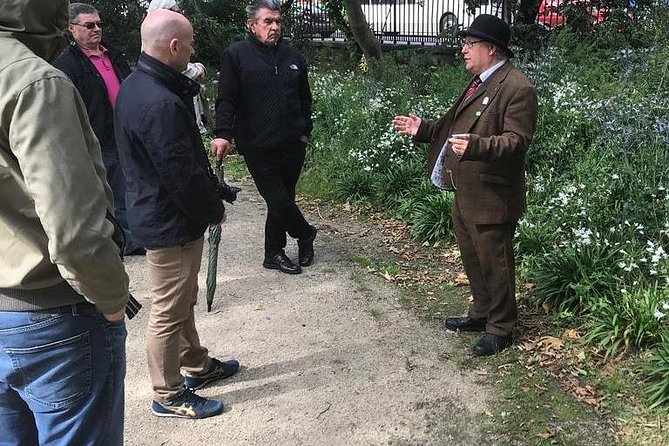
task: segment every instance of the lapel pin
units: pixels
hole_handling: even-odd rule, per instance
[[[475,116],[478,117],[481,115],[481,111],[476,111]]]
[[[484,97],[482,103],[483,105],[487,105],[489,102],[489,97],[485,96],[487,97]]]

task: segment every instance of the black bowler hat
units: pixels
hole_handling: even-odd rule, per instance
[[[458,36],[462,37],[469,36],[477,37],[494,44],[505,52],[508,57],[513,57],[513,52],[509,49],[508,45],[510,38],[510,30],[509,25],[499,18],[493,15],[485,14],[481,14],[474,19],[468,29],[458,32]]]

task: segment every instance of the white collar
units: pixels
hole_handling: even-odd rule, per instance
[[[482,73],[479,76],[480,79],[482,83],[486,81],[486,79],[490,77],[493,73],[503,65],[506,63],[507,59],[502,59],[494,65],[486,70]]]

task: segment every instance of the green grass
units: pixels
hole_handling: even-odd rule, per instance
[[[224,169],[226,181],[229,179],[235,181],[237,181],[244,177],[248,175],[248,170],[243,156],[237,154],[233,154],[226,157],[223,162]]]
[[[528,369],[514,358],[515,352],[486,360],[486,367],[489,380],[499,384],[495,388],[501,390],[501,400],[494,407],[492,413],[481,415],[481,422],[485,425],[492,436],[499,439],[498,445],[551,445],[582,446],[606,445],[614,443],[607,423],[602,423],[601,415],[568,395],[555,380],[547,376],[542,372],[528,373]]]

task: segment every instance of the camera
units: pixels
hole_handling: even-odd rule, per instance
[[[215,175],[217,180],[217,192],[220,198],[225,201],[232,204],[237,198],[237,194],[242,190],[240,187],[235,186],[231,186],[226,183],[224,179],[224,172],[222,162],[219,160],[216,165],[215,171]]]
[[[240,187],[228,185],[225,181],[221,180],[218,185],[218,193],[220,198],[225,201],[229,203],[233,203],[236,199],[238,193],[242,190]]]

